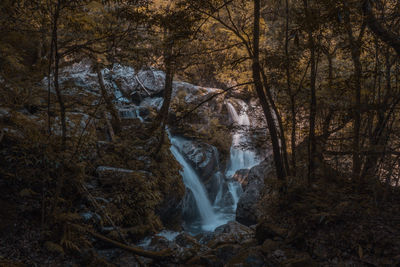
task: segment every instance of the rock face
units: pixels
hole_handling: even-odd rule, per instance
[[[250,170],[246,179],[247,183],[245,190],[241,196],[238,203],[236,213],[236,220],[241,223],[248,226],[256,224],[261,214],[260,210],[257,206],[259,199],[260,201],[262,191],[264,187],[264,181],[265,175],[271,171],[272,165],[272,160],[267,160],[254,167]]]
[[[218,152],[214,146],[196,141],[186,140],[182,144],[181,151],[192,166],[203,180],[203,183],[207,183],[211,178],[212,174],[215,172],[218,167]]]
[[[237,171],[236,172],[231,179],[233,179],[240,183],[242,187],[243,191],[245,191],[247,187],[249,181],[248,179],[250,170],[246,169],[242,169]]]
[[[186,190],[184,198],[182,201],[182,214],[186,221],[192,221],[199,217],[199,212],[195,203],[195,200],[193,194],[190,190]]]

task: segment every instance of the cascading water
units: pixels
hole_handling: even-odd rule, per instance
[[[176,160],[182,165],[183,169],[181,173],[183,178],[184,183],[188,189],[192,192],[201,218],[201,226],[202,230],[207,231],[212,231],[218,226],[222,224],[214,210],[207,195],[207,193],[204,187],[195,171],[191,166],[185,159],[179,150],[180,144],[180,139],[176,137],[170,137],[172,145],[170,149]]]
[[[248,146],[251,143],[248,136],[248,132],[251,125],[247,112],[248,106],[244,101],[240,100],[235,101],[241,106],[241,111],[239,115],[234,106],[228,101],[225,103],[227,107],[229,115],[237,128],[233,133],[231,149],[230,150],[230,159],[225,173],[226,177],[231,179],[228,183],[228,187],[233,199],[233,208],[235,211],[242,190],[241,185],[237,181],[233,181],[231,178],[238,170],[243,169],[249,169],[255,166],[261,162],[257,157],[255,151],[250,149]]]

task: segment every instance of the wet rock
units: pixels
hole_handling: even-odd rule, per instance
[[[235,244],[240,244],[244,242],[253,238],[255,233],[250,228],[235,221],[231,221],[224,225],[217,227],[214,232],[214,238],[206,244],[211,248],[215,248],[223,244],[228,244],[226,243]]]
[[[195,238],[186,233],[181,233],[176,237],[175,242],[178,245],[185,248],[199,248],[203,247]]]
[[[164,90],[165,84],[165,73],[161,71],[152,69],[148,70],[144,70],[140,71],[137,75],[136,90],[140,92],[140,93],[143,97],[150,96],[154,96],[159,94]]]
[[[261,194],[264,187],[264,178],[267,173],[271,172],[272,166],[272,160],[267,160],[252,168],[249,172],[247,179],[248,183],[245,190],[241,196],[238,202],[236,213],[236,220],[241,223],[248,226],[252,225],[257,223],[262,214],[260,208],[258,207],[258,203],[261,198]]]
[[[190,222],[194,221],[197,217],[198,219],[200,215],[192,192],[190,189],[186,189],[185,195],[183,200],[182,201],[182,214],[185,219],[185,221]]]
[[[9,119],[10,119],[11,115],[11,109],[2,107],[0,107],[0,121],[5,121]]]
[[[228,192],[228,188],[226,183],[224,174],[219,171],[213,174],[211,180],[205,185],[206,191],[207,189],[209,200],[210,198],[211,203],[214,203],[215,201],[220,202],[219,200],[224,197],[227,193]],[[218,200],[215,199],[218,198]]]
[[[197,172],[199,176],[203,181],[204,184],[211,180],[212,175],[216,170],[218,166],[218,152],[215,147],[208,144],[196,141],[186,140],[182,139],[182,143],[180,148],[181,152]]]
[[[122,93],[127,97],[133,98],[133,94],[136,93],[135,90],[138,83],[135,76],[136,74],[133,68],[128,66],[123,66],[119,64],[115,64],[110,73],[110,77]]]
[[[195,237],[198,241],[199,243],[204,245],[206,244],[215,238],[215,233],[213,232],[204,232],[202,233],[201,233],[195,236]]]
[[[248,182],[248,178],[250,170],[246,169],[242,169],[237,171],[236,172],[232,177],[232,179],[233,179],[241,184],[243,190],[245,191],[247,187],[249,180]]]

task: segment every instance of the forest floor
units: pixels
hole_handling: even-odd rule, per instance
[[[363,190],[359,190],[359,185],[342,179],[328,182],[323,180],[310,186],[295,186],[289,189],[287,195],[275,200],[274,204],[268,205],[265,211],[266,217],[258,226],[256,236],[259,242],[268,249],[272,250],[280,246],[299,252],[303,252],[309,255],[318,265],[327,266],[399,266],[400,262],[400,198],[399,190],[375,184],[365,184]],[[284,238],[278,238],[279,242],[272,242],[274,236],[279,236]],[[274,202],[271,198],[264,200]]]
[[[258,225],[255,232],[256,241],[252,246],[263,254],[267,266],[398,266],[400,262],[400,203],[399,192],[385,189],[376,185],[367,185],[363,191],[356,190],[358,184],[342,181],[323,181],[316,183],[311,187],[297,186],[290,187],[285,197],[273,198],[273,193],[268,196],[269,205],[264,206],[267,215]],[[41,230],[38,208],[15,192],[2,190],[0,205],[0,217],[2,218],[0,228],[0,266],[115,266],[103,260],[96,254],[96,250],[89,250],[83,253],[62,253],[51,243],[45,242],[46,236]],[[179,265],[164,263],[173,266]]]

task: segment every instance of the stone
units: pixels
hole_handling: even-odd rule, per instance
[[[247,187],[249,181],[248,180],[250,170],[246,169],[242,169],[237,171],[236,172],[232,177],[232,179],[240,183],[242,187],[243,190],[245,191]]]
[[[153,96],[151,97],[158,95],[164,90],[165,84],[165,73],[162,71],[151,69],[147,70],[142,70],[137,74],[136,87],[135,89],[140,92],[140,94],[144,97]]]
[[[1,107],[0,108],[0,121],[5,121],[11,118],[11,110],[9,108]]]
[[[275,225],[265,221],[264,221],[260,223],[259,223],[256,228],[256,238],[259,243],[259,244],[263,244],[265,240],[269,239],[273,239],[276,237],[285,237],[286,235],[286,230],[279,227]]]
[[[224,225],[217,227],[214,232],[214,238],[206,244],[211,248],[215,248],[222,244],[228,244],[226,243],[235,244],[240,244],[254,237],[254,232],[250,228],[235,221],[231,221]]]
[[[248,226],[256,224],[260,218],[262,214],[260,209],[257,205],[262,195],[262,191],[264,187],[264,178],[267,173],[271,171],[272,167],[272,160],[267,160],[249,170],[247,179],[243,179],[247,181],[247,185],[245,190],[241,196],[238,202],[236,213],[236,220],[241,223]]]
[[[216,170],[218,166],[218,153],[217,149],[213,146],[202,142],[188,140],[184,140],[180,149],[182,153],[188,161],[196,171],[205,184],[211,180],[213,174]]]
[[[182,214],[185,219],[186,222],[192,222],[200,216],[192,191],[190,189],[186,189],[186,191],[184,197],[182,201]]]

